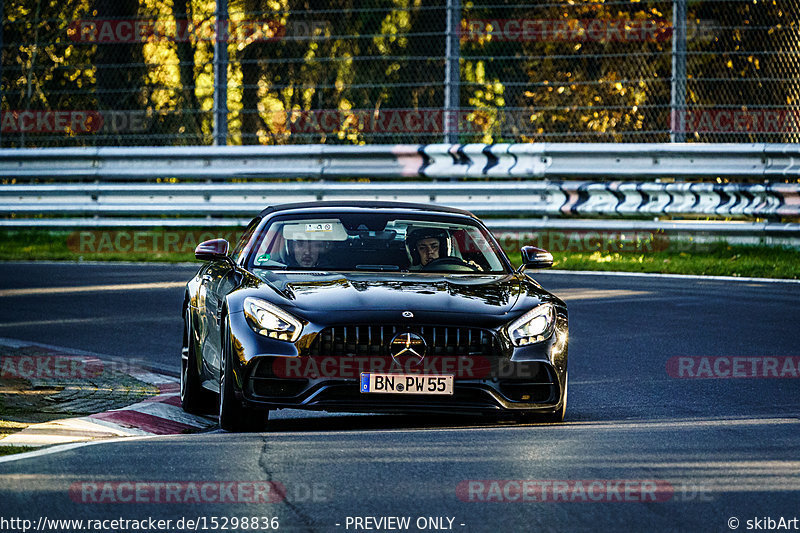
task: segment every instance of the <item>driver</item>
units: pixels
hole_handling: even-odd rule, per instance
[[[452,248],[449,234],[446,230],[437,228],[421,228],[410,231],[406,237],[406,249],[411,261],[410,270],[420,270],[434,260],[450,256]]]
[[[287,240],[288,247],[290,254],[290,266],[294,267],[311,268],[319,266],[324,258],[325,253],[328,251],[330,242],[326,241],[301,239]]]

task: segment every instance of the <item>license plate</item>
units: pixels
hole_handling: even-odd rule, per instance
[[[361,373],[361,393],[419,394],[440,395],[453,395],[453,375],[428,375],[406,374]]]

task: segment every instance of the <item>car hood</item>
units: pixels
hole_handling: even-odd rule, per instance
[[[443,275],[408,273],[399,274],[371,273],[302,273],[263,271],[259,276],[258,293],[271,301],[291,307],[296,312],[313,320],[315,316],[339,313],[377,313],[405,311],[424,314],[454,313],[462,315],[506,317],[520,298],[541,300],[544,295],[551,296],[528,277],[517,275]]]

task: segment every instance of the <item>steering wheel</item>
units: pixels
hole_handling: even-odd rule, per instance
[[[452,269],[445,268],[444,270],[464,271],[475,271],[475,268],[474,268],[461,258],[450,256],[435,259],[430,262],[421,268],[422,271],[431,270],[435,270],[439,267],[449,266],[460,267]]]

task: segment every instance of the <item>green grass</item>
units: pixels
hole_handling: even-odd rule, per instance
[[[78,231],[14,230],[0,232],[0,257],[7,261],[22,260],[117,261],[172,262],[195,261],[193,250],[199,238],[210,238],[235,232],[236,230],[222,230],[207,232],[188,230],[110,230],[107,232],[90,230]],[[178,238],[176,242],[170,242],[168,246],[164,246],[163,238],[166,232]],[[103,239],[104,232],[109,234],[109,239]],[[139,243],[134,240],[138,237],[142,237]]]
[[[1,396],[0,399],[0,438],[4,437],[10,434],[14,433],[27,426],[28,424],[21,423],[14,421],[4,420],[7,415],[5,405]],[[0,456],[1,456],[30,451],[29,447],[6,446],[2,445],[0,448]]]
[[[800,278],[800,250],[776,247],[731,245],[718,243],[704,247],[703,251],[685,252],[671,252],[663,251],[646,253],[590,252],[554,252],[554,268],[566,270],[614,271],[745,277],[779,278],[796,279]],[[521,261],[518,253],[511,256],[516,265]]]
[[[105,232],[100,230],[75,231],[17,230],[0,232],[0,256],[6,260],[141,261],[175,262],[194,261],[193,249],[199,241],[224,236],[234,243],[238,229],[191,230],[122,230]],[[554,252],[554,268],[568,270],[618,271],[799,279],[800,275],[800,250],[776,247],[731,245],[716,242],[685,251],[611,252]],[[510,251],[509,255],[516,266],[521,262],[519,252]]]
[[[13,454],[22,453],[30,451],[36,448],[25,447],[19,446],[21,447],[11,446],[0,446],[0,456],[10,455]]]

